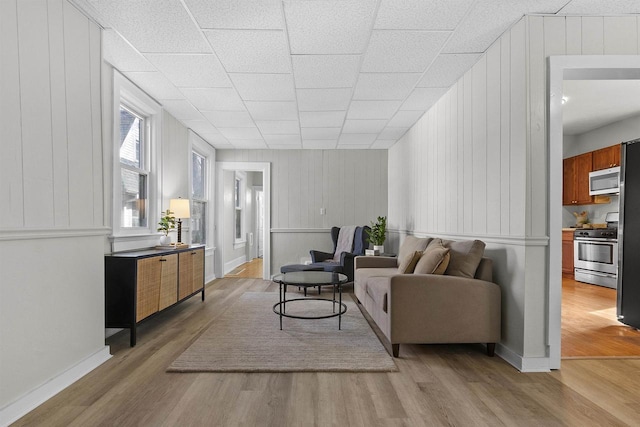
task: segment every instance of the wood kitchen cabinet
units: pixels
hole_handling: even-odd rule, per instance
[[[138,323],[200,292],[203,302],[205,297],[204,280],[204,245],[165,251],[152,249],[114,253],[105,256],[105,324],[107,328],[130,328],[130,346],[136,346],[136,330]]]
[[[562,275],[574,276],[574,230],[563,230],[562,235]]]
[[[589,174],[592,170],[592,166],[593,152],[589,152],[578,156],[567,158],[563,160],[563,205],[575,205],[590,204],[594,202],[593,197],[589,195]]]
[[[621,154],[621,144],[617,144],[612,146],[593,151],[592,168],[593,171],[611,168],[611,167],[620,166]]]

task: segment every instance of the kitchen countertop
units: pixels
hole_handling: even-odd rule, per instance
[[[562,231],[574,231],[577,229],[574,227],[564,227],[563,226]]]

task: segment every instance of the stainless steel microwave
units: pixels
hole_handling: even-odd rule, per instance
[[[620,166],[611,168],[595,171],[589,173],[589,194],[592,195],[619,194],[620,178]]]

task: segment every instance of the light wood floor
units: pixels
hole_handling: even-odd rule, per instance
[[[520,373],[498,357],[489,358],[480,345],[402,345],[397,363],[400,372],[386,373],[165,373],[167,366],[246,291],[278,292],[271,282],[254,279],[225,278],[209,284],[205,303],[197,296],[147,321],[139,327],[137,347],[129,348],[129,333],[125,331],[107,339],[114,357],[17,422],[18,426],[318,426],[336,425],[371,426],[560,426],[606,426],[640,425],[640,359],[565,360],[561,370],[549,373]]]
[[[255,258],[239,266],[226,275],[225,277],[246,278],[257,278],[259,279],[263,277],[263,258]]]
[[[616,291],[613,289],[582,283],[563,276],[561,348],[562,357],[640,357],[640,331],[618,322],[616,318]]]

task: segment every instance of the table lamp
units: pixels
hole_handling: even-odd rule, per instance
[[[169,209],[173,212],[174,217],[178,218],[177,237],[177,241],[176,245],[178,246],[182,244],[181,239],[182,218],[190,218],[190,204],[188,199],[177,198],[179,199],[170,199]]]

